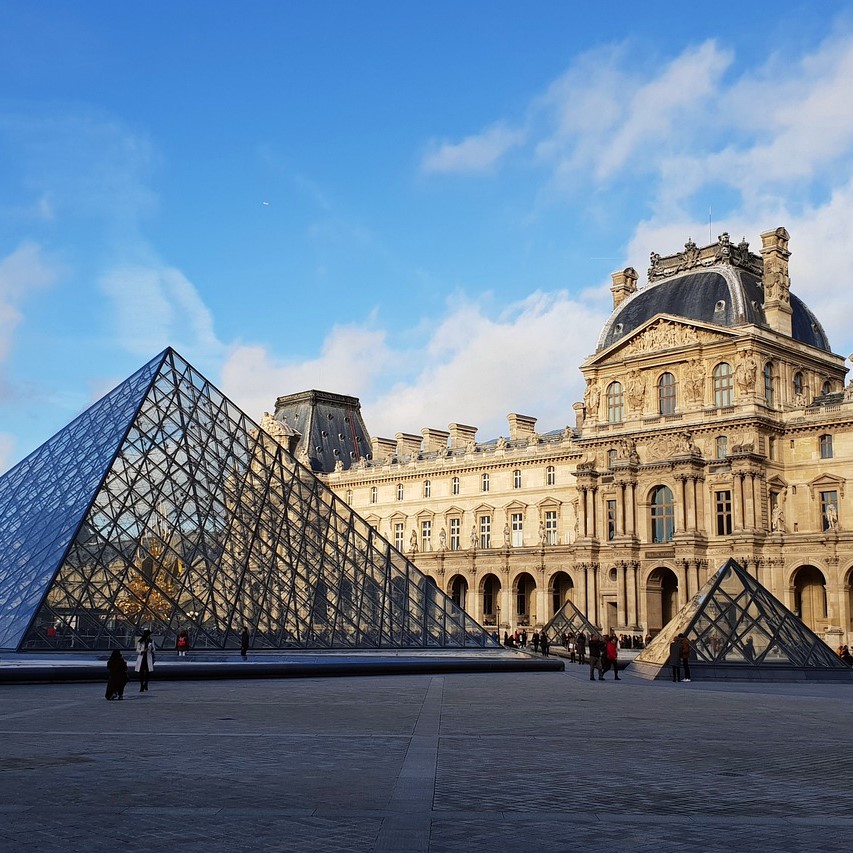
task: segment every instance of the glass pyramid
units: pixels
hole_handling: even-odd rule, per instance
[[[851,672],[850,668],[809,628],[734,560],[729,559],[635,659],[634,664],[639,674],[653,674],[651,669],[665,667],[669,664],[670,644],[680,633],[689,639],[698,665],[706,664],[716,669],[724,667],[760,670],[769,675],[775,670],[819,669]]]
[[[130,648],[141,629],[148,626],[163,648],[173,647],[179,630],[188,630],[192,648],[238,649],[243,626],[248,628],[253,649],[384,648],[448,648],[497,646],[487,633],[404,557],[290,455],[276,437],[274,421],[260,428],[170,348],[147,364],[0,478],[0,649],[70,651]]]
[[[553,641],[558,641],[565,634],[572,634],[576,635],[583,631],[588,640],[591,636],[601,633],[599,629],[590,622],[571,601],[567,600],[566,602],[542,630]]]

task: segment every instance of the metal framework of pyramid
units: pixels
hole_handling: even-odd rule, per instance
[[[593,625],[569,599],[548,623],[541,629],[552,641],[560,638],[565,634],[572,634],[576,635],[583,631],[587,638],[600,633],[600,629]]]
[[[670,643],[682,633],[691,643],[691,675],[695,667],[698,678],[774,680],[853,679],[853,671],[809,628],[734,560],[730,558],[704,585],[637,657],[630,667],[636,674],[649,678],[669,678]]]
[[[252,421],[169,347],[0,478],[0,648],[21,651],[73,651],[130,648],[141,628],[149,628],[163,647],[173,647],[179,630],[188,631],[192,648],[223,649],[239,647],[242,628],[248,627],[253,649],[384,648],[486,648],[498,644],[430,580],[295,459],[275,437]]]

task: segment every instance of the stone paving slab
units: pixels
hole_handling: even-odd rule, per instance
[[[623,676],[622,681],[589,682],[584,668],[569,665],[565,673],[516,673],[248,681],[152,681],[148,694],[128,692],[123,702],[105,702],[100,684],[53,684],[0,686],[0,851],[301,851],[424,851],[643,851],[850,851],[853,834],[853,751],[851,735],[853,688],[848,685],[769,685],[673,684]]]

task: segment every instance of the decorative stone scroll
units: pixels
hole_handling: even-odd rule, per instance
[[[761,257],[749,252],[749,243],[744,239],[737,245],[732,244],[728,232],[718,235],[717,243],[700,248],[689,237],[683,252],[663,257],[653,251],[650,256],[650,266],[648,270],[648,282],[652,282],[681,273],[690,269],[707,267],[719,264],[727,264],[745,269],[761,277],[763,270],[763,262]]]

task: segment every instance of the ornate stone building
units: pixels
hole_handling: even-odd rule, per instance
[[[845,360],[832,352],[820,323],[790,288],[788,233],[782,227],[762,234],[760,255],[722,235],[715,244],[700,248],[689,240],[682,252],[664,257],[652,253],[647,285],[639,289],[634,268],[613,274],[613,311],[600,335],[596,351],[580,367],[586,381],[584,400],[573,405],[575,426],[539,433],[533,416],[508,415],[508,436],[478,443],[476,427],[457,424],[369,440],[356,398],[316,393],[318,417],[311,419],[304,394],[278,398],[275,418],[312,423],[295,451],[345,500],[486,627],[542,626],[569,598],[596,624],[619,632],[657,632],[727,557],[734,557],[830,644],[853,640],[853,499],[845,485],[853,475],[853,393],[845,387]]]

